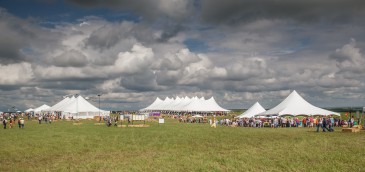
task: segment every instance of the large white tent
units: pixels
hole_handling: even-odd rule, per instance
[[[74,95],[72,98],[67,97],[62,100],[51,107],[45,110],[46,111],[50,112],[57,111],[61,111],[60,108],[64,106],[70,101],[70,99],[74,100],[75,99]]]
[[[107,116],[111,113],[109,111],[105,111],[98,108],[93,105],[86,100],[81,96],[80,95],[76,97],[73,96],[70,98],[67,97],[44,111],[51,112],[61,112],[62,116],[65,116],[66,118],[70,117],[84,119],[90,118],[94,118],[94,116]]]
[[[226,112],[230,111],[219,106],[213,97],[207,100],[203,97],[199,98],[197,97],[190,98],[186,96],[187,97],[179,98],[181,97],[171,98],[167,97],[163,100],[157,97],[155,101],[152,104],[145,108],[140,110],[141,111],[164,111],[185,112]]]
[[[51,107],[45,104],[41,106],[37,108],[36,107],[33,111],[35,112],[33,113],[39,113],[44,110],[49,108]]]
[[[25,112],[33,112],[35,110],[32,108],[30,108],[24,111]]]
[[[292,93],[279,104],[273,108],[269,110],[259,114],[260,115],[276,115],[280,116],[285,115],[291,115],[295,116],[300,115],[325,115],[323,116],[331,115],[335,115],[340,116],[340,114],[338,113],[323,109],[315,106],[309,103],[305,100],[294,90]]]
[[[255,104],[251,106],[251,107],[241,114],[242,115],[237,116],[237,118],[249,118],[253,117],[258,114],[262,113],[266,111],[257,101]]]

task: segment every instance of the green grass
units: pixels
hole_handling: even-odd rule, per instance
[[[185,124],[172,120],[166,120],[166,124],[149,123],[150,128],[119,128],[94,125],[95,121],[82,121],[82,125],[78,126],[66,121],[58,121],[51,124],[44,124],[38,125],[36,121],[28,121],[23,130],[17,128],[0,130],[1,149],[0,154],[0,171],[285,171],[364,171],[365,132],[355,133],[342,133],[338,127],[334,133],[315,133],[315,129],[301,128],[281,128],[277,129],[265,128],[260,129],[252,128],[235,128],[218,126],[217,128],[210,128],[208,124]]]

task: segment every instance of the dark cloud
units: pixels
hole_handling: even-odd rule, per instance
[[[127,38],[133,28],[132,24],[128,22],[123,22],[125,23],[117,24],[113,24],[105,25],[94,31],[91,34],[85,41],[85,45],[88,46],[92,46],[93,48],[102,49],[108,49],[116,45],[123,38]]]
[[[58,56],[54,57],[49,60],[52,65],[59,67],[82,67],[87,65],[88,64],[88,60],[86,56],[79,51],[73,49],[68,51],[67,51]]]
[[[44,81],[39,84],[38,87],[51,90],[53,89],[58,90],[65,90],[63,91],[70,90],[87,90],[92,89],[94,88],[96,84],[100,83],[100,80],[96,80],[88,79],[77,80],[73,79],[74,80],[66,80],[48,81]]]
[[[142,92],[149,91],[157,91],[161,89],[157,86],[157,84],[155,79],[155,75],[150,71],[145,71],[144,73],[140,73],[132,75],[130,75],[122,77],[121,81],[121,85],[125,88],[131,90]]]
[[[312,22],[316,21],[320,22],[324,21],[346,23],[352,20],[358,20],[357,16],[360,14],[364,16],[365,6],[365,1],[351,0],[346,1],[340,0],[323,0],[319,1],[315,0],[308,0],[304,1],[300,0],[279,0],[275,1],[269,0],[260,0],[262,1],[250,0],[239,1],[233,0],[227,0],[223,1],[219,0],[202,0],[201,5],[201,15],[203,20],[215,23],[236,23],[245,22],[261,19],[290,19],[301,22]]]
[[[91,8],[96,7],[105,7],[117,10],[124,10],[135,13],[137,15],[142,16],[146,19],[157,19],[161,17],[165,17],[181,21],[185,19],[192,14],[193,10],[193,1],[185,0],[174,1],[168,0],[151,1],[149,0],[136,0],[132,1],[124,0],[111,0],[107,1],[99,0],[68,0],[68,2],[82,6]]]
[[[162,33],[159,38],[156,39],[161,42],[165,42],[169,40],[169,39],[174,37],[180,32],[184,30],[186,30],[188,29],[180,24],[167,24],[169,25],[162,27],[164,28]]]
[[[24,61],[26,57],[25,58],[24,54],[20,51],[28,45],[30,39],[34,34],[29,28],[30,23],[15,17],[10,14],[4,9],[0,7],[1,12],[0,13],[0,32],[1,30],[0,39],[0,64],[6,64],[15,63]]]

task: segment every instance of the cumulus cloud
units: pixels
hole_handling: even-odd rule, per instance
[[[154,54],[151,48],[147,48],[140,44],[136,44],[132,47],[131,52],[121,52],[118,54],[118,58],[115,63],[115,70],[127,74],[131,74],[140,73],[144,71],[149,68],[153,59]]]
[[[25,85],[29,82],[34,78],[34,74],[30,63],[22,62],[23,63],[18,63],[6,65],[0,65],[0,85],[11,85],[16,86],[21,85]]]
[[[364,18],[362,2],[358,1],[352,3],[336,1],[319,3],[311,1],[296,3],[283,0],[275,2],[262,0],[263,5],[259,5],[257,1],[167,1],[163,0],[151,2],[143,1],[130,2],[124,1],[87,1],[70,0],[68,1],[88,8],[101,7],[113,8],[119,12],[132,11],[138,16],[138,21],[108,20],[102,17],[88,16],[71,21],[55,22],[54,27],[44,27],[30,20],[17,17],[4,11],[0,11],[0,29],[4,34],[0,34],[0,92],[5,98],[16,101],[17,106],[31,105],[49,102],[54,103],[58,97],[71,93],[88,95],[102,94],[103,100],[102,107],[115,109],[128,108],[137,109],[149,104],[159,95],[161,99],[167,96],[215,96],[217,101],[228,108],[239,108],[243,105],[252,105],[256,100],[268,107],[273,106],[294,89],[305,94],[308,99],[323,105],[341,104],[343,98],[354,98],[350,102],[361,102],[361,95],[365,90],[364,67],[365,63],[363,53],[364,47],[363,22],[359,22]],[[14,96],[15,89],[21,90],[21,96]],[[206,45],[202,47],[195,46],[194,41]],[[342,42],[352,37],[356,38],[347,43]],[[350,21],[351,27],[342,24]],[[354,4],[359,7],[350,11]],[[331,104],[332,99],[339,100]]]
[[[328,57],[332,60],[335,60],[336,62],[337,67],[342,71],[351,71],[355,73],[363,73],[364,70],[363,67],[365,64],[365,57],[360,53],[360,49],[356,47],[356,43],[355,39],[351,39],[350,43],[346,44],[342,48],[336,49],[337,50]]]
[[[52,58],[49,60],[52,65],[59,67],[82,67],[87,65],[88,64],[88,60],[86,56],[79,51],[73,49],[62,53],[62,54]]]

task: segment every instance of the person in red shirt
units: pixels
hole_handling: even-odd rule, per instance
[[[305,117],[302,119],[303,127],[308,127],[306,125],[307,123],[305,122],[307,122]]]

